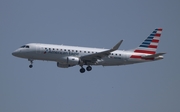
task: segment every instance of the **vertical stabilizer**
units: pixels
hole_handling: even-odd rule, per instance
[[[157,49],[160,38],[162,32],[162,28],[157,28],[159,29],[156,29],[148,36],[146,40],[144,40],[144,42],[138,47],[134,50],[135,53],[139,53],[150,54],[155,54]]]

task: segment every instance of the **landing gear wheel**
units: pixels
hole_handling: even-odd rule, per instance
[[[82,67],[80,70],[81,73],[84,73],[85,71],[84,67],[83,69]]]
[[[32,68],[33,66],[34,65],[29,65],[29,68]]]
[[[32,68],[33,66],[33,60],[29,59],[27,60],[30,61],[31,65],[30,63],[29,68]]]
[[[91,66],[87,66],[86,69],[87,71],[91,71],[92,69],[92,67]]]

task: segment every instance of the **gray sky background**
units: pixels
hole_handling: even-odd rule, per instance
[[[179,50],[180,24],[180,0],[153,0],[149,1],[139,0],[91,0],[87,1],[83,0],[21,0],[1,0],[0,3],[0,62],[0,112],[89,112],[179,112],[180,108],[180,83],[179,60],[180,54]],[[163,27],[163,31],[157,52],[166,52],[165,59],[160,61],[133,65],[110,67],[95,66],[91,72],[79,73],[80,66],[66,69],[58,68],[55,62],[39,61],[34,61],[34,66],[31,70],[28,66],[30,64],[27,60],[14,57],[11,54],[14,50],[27,43],[35,42],[59,44],[93,47],[110,48],[116,44],[120,39],[125,40],[120,48],[125,50],[137,47],[154,29],[159,27]]]

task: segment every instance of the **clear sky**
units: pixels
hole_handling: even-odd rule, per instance
[[[180,108],[180,83],[179,60],[180,54],[179,50],[180,46],[179,42],[180,40],[180,0],[150,0],[148,1],[142,0],[56,0],[2,0],[0,2],[0,92],[0,112],[179,112]],[[24,44],[34,42],[58,44],[92,47],[109,48],[113,47],[120,39],[124,40],[120,48],[126,50],[134,48],[138,46],[154,29],[163,27],[163,31],[157,52],[166,52],[165,59],[158,61],[133,65],[110,67],[95,66],[91,72],[79,73],[79,66],[66,69],[58,68],[55,62],[39,61],[34,61],[34,66],[31,70],[28,66],[31,64],[27,60],[14,57],[10,54],[15,50]]]

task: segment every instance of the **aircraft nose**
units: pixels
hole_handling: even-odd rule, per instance
[[[19,53],[16,49],[13,53],[12,51],[12,55],[14,56],[18,56],[18,52]]]

